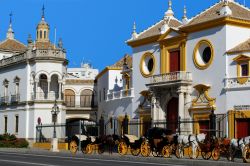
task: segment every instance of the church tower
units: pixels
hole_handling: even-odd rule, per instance
[[[36,42],[49,42],[49,35],[50,29],[49,25],[45,20],[45,14],[44,16],[45,9],[43,5],[42,12],[42,18],[40,22],[37,26],[36,31],[37,29]]]

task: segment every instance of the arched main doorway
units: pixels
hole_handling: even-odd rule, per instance
[[[167,108],[166,112],[167,128],[171,130],[172,130],[173,133],[175,133],[177,128],[178,128],[178,98],[172,98],[168,103],[166,108]]]

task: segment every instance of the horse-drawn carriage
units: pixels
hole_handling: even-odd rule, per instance
[[[174,137],[171,135],[172,131],[167,129],[157,127],[153,127],[147,131],[146,138],[146,140],[142,142],[141,147],[141,152],[142,156],[147,157],[149,156],[152,151],[153,156],[160,156],[169,157],[170,151],[172,151],[172,146],[174,143]]]
[[[144,138],[143,137],[139,138],[137,136],[133,135],[131,135],[125,134],[121,139],[118,146],[118,153],[121,155],[126,155],[129,149],[130,149],[131,154],[135,156],[138,156],[140,154],[141,148],[140,148],[142,143],[144,140]]]
[[[71,139],[69,146],[69,148],[72,154],[75,154],[79,149],[79,145],[81,141],[81,149],[82,153],[87,154],[91,154],[95,151],[97,151],[98,154],[100,154],[104,153],[105,149],[105,147],[107,147],[109,148],[109,152],[112,153],[114,147],[117,141],[118,143],[120,139],[120,137],[116,135],[101,136],[99,137],[83,135],[74,135]]]
[[[93,137],[92,137],[85,135],[75,135],[73,136],[72,136],[70,141],[69,148],[72,154],[75,154],[79,149],[79,145],[81,142],[81,148],[80,146],[82,153],[86,154],[90,153],[90,147],[89,145],[94,142],[95,142],[95,138]]]

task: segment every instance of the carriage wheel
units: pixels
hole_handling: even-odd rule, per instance
[[[144,157],[148,157],[150,154],[150,150],[151,152],[150,147],[149,143],[148,143],[144,141],[141,145],[141,155]]]
[[[90,144],[88,144],[86,148],[86,154],[91,154],[93,151],[92,145]]]
[[[167,145],[165,145],[162,150],[162,156],[166,158],[169,158],[172,152],[171,146]]]
[[[71,141],[70,144],[70,151],[72,154],[76,154],[76,153],[78,149],[77,143],[75,141]]]
[[[246,145],[243,150],[243,155],[242,153],[243,159],[243,161],[247,163],[250,163],[250,145]]]
[[[132,155],[134,156],[138,156],[140,153],[140,148],[135,149],[131,148],[131,150],[130,150]]]
[[[118,146],[118,153],[121,155],[126,155],[128,150],[128,148],[125,142],[124,143],[123,141],[119,143]]]
[[[183,158],[184,154],[184,149],[182,145],[180,144],[178,144],[176,148],[175,155],[177,158]]]
[[[211,151],[207,152],[202,151],[201,154],[204,160],[209,160],[211,158],[212,154],[212,152]]]
[[[218,161],[220,158],[220,149],[218,148],[214,148],[212,152],[212,156],[213,160]]]
[[[188,150],[188,154],[190,158],[190,159],[194,159],[198,158],[199,154],[199,148],[200,147],[196,146],[194,152],[191,145],[190,147],[189,145]]]

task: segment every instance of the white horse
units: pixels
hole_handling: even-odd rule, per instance
[[[184,147],[188,147],[191,146],[192,148],[192,157],[190,158],[197,158],[196,153],[198,149],[197,149],[199,145],[198,146],[198,142],[203,142],[205,140],[206,136],[206,134],[202,133],[201,134],[193,135],[179,135],[177,140],[179,145],[182,145]],[[179,150],[180,158],[184,157],[183,156],[183,152],[184,148],[180,151]]]
[[[246,145],[250,144],[250,136],[245,137],[240,139],[232,139],[231,141],[231,145],[234,149],[238,149],[241,150],[243,156],[244,152],[244,149]],[[233,158],[232,159],[233,161]]]

